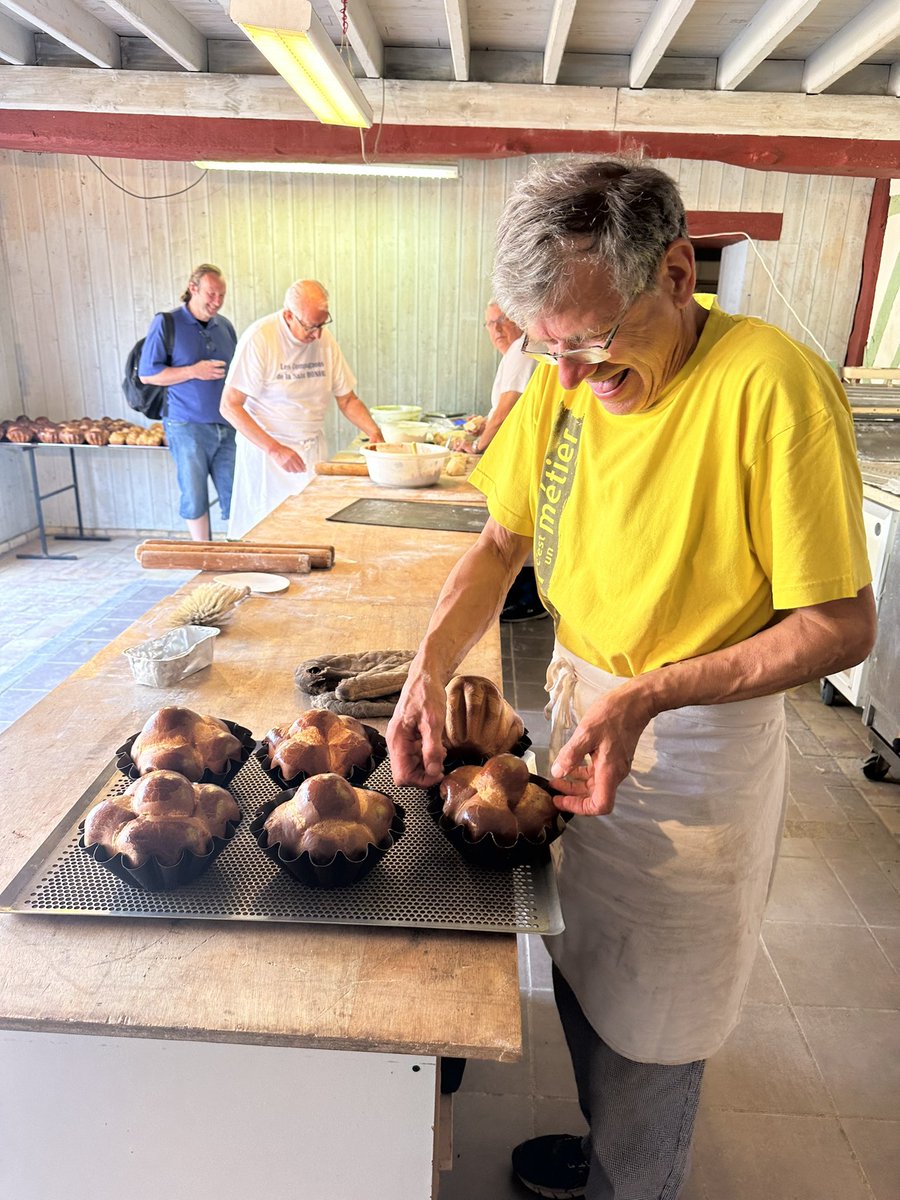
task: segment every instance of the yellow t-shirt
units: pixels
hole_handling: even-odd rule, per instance
[[[541,365],[470,479],[486,495],[492,517],[515,533],[533,538],[535,569],[541,596],[556,621],[558,638],[569,650],[606,671],[627,677],[738,643],[762,629],[776,612],[854,595],[871,580],[862,519],[862,489],[850,409],[836,376],[819,357],[778,329],[757,319],[725,314],[709,296],[696,297],[711,312],[694,353],[649,410],[626,415],[609,415],[585,384],[570,392],[561,388],[556,367]]]

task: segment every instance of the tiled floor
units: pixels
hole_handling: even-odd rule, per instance
[[[708,1067],[697,1130],[693,1174],[681,1200],[897,1200],[900,1195],[900,864],[900,785],[866,781],[858,767],[867,748],[858,712],[848,707],[825,708],[812,685],[791,694],[787,702],[791,744],[792,798],[778,873],[742,1023]],[[119,538],[107,543],[67,543],[77,562],[24,562],[9,554],[0,560],[0,730],[161,597],[172,591],[189,573],[143,573],[132,558],[135,539]],[[525,1057],[517,1064],[470,1062],[454,1102],[454,1169],[442,1176],[440,1200],[520,1200],[527,1194],[509,1176],[508,1149],[532,1134],[583,1128],[550,987],[549,959],[539,938],[520,938]],[[503,663],[506,694],[525,718],[542,771],[546,770],[547,725],[543,717],[543,678],[553,638],[549,620],[503,628]]]

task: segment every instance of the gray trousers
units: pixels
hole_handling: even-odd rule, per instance
[[[580,1106],[590,1128],[586,1146],[591,1165],[585,1200],[676,1200],[689,1172],[691,1144],[705,1060],[679,1065],[643,1064],[624,1058],[607,1046],[590,1025],[569,985],[554,964],[553,969],[554,993],[573,1064]]]

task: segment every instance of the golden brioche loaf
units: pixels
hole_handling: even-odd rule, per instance
[[[448,751],[494,755],[510,750],[524,734],[524,723],[512,707],[506,702],[498,688],[488,679],[480,676],[463,675],[452,678],[446,689],[447,700],[444,741]]]
[[[330,862],[339,851],[352,860],[364,857],[370,845],[376,846],[387,838],[395,812],[393,801],[381,793],[354,787],[337,773],[324,773],[307,778],[297,789],[293,797],[273,810],[264,823],[269,845],[280,844],[282,856],[291,859],[308,852],[312,861],[320,865]]]
[[[110,855],[121,854],[130,867],[141,867],[152,855],[164,866],[174,866],[186,850],[202,856],[210,850],[212,836],[224,837],[228,821],[237,823],[241,811],[231,795],[224,789],[211,784],[199,785],[172,771],[154,770],[135,782],[121,795],[102,801],[90,810],[85,820],[84,841],[86,846],[101,845]]]
[[[491,758],[482,766],[463,766],[451,772],[442,782],[439,789],[445,817],[465,829],[472,840],[478,840],[490,832],[499,844],[511,845],[520,834],[537,841],[553,822],[556,810],[551,794],[530,780],[528,768],[524,761],[511,754],[502,754]]]
[[[287,729],[274,728],[265,736],[269,749],[269,766],[279,768],[286,782],[302,774],[309,775],[332,772],[346,777],[354,767],[365,767],[371,757],[371,746],[364,728],[357,719],[324,710],[309,710],[299,716]]]
[[[134,741],[131,752],[132,760],[141,775],[154,770],[175,771],[192,781],[198,781],[207,769],[216,774],[223,773],[230,759],[240,758],[242,744],[228,729],[224,722],[216,718],[200,715],[186,708],[175,706],[166,706],[152,714]]]

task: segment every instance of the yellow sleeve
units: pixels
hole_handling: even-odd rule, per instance
[[[823,407],[767,440],[749,471],[749,501],[747,508],[753,547],[771,584],[774,609],[787,610],[853,596],[871,580],[862,515],[862,483],[856,455],[852,417],[840,399],[824,395]]]

